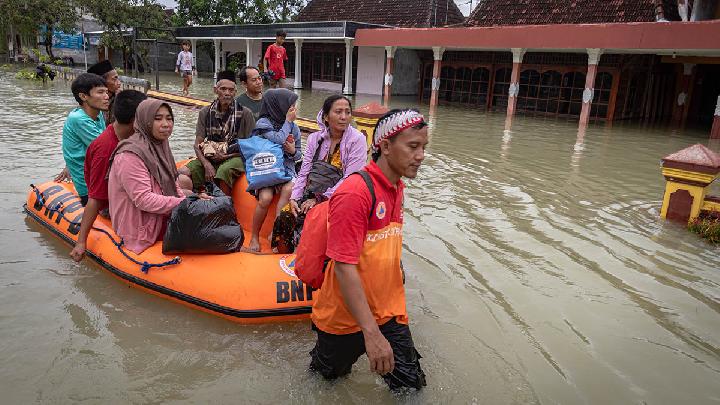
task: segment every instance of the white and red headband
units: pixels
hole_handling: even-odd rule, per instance
[[[419,124],[424,122],[424,116],[417,111],[413,110],[402,110],[385,118],[378,123],[374,136],[372,148],[374,152],[378,150],[380,142],[386,139],[390,139],[406,129],[411,128]]]

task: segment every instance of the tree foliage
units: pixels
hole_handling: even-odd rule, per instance
[[[306,4],[306,0],[269,0],[265,1],[259,0],[178,0],[178,4],[173,21],[174,26],[199,25],[245,24],[253,24],[291,21]]]
[[[95,18],[104,28],[104,32],[101,42],[104,46],[115,48],[125,48],[129,47],[131,28],[142,28],[142,38],[160,38],[164,36],[161,30],[168,28],[168,22],[162,7],[151,0],[80,0],[83,4],[83,9]]]
[[[26,32],[37,31],[40,26],[46,26],[45,36],[46,52],[52,57],[52,40],[53,30],[60,30],[70,32],[74,31],[76,23],[80,17],[78,0],[1,0],[0,5],[0,25],[6,33],[12,26],[15,31]]]

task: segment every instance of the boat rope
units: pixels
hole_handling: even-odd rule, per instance
[[[170,260],[160,263],[150,263],[146,261],[140,261],[130,256],[123,247],[125,241],[121,238],[119,242],[115,240],[111,234],[105,230],[94,226],[91,228],[107,236],[116,247],[120,253],[130,261],[140,266],[143,273],[148,273],[149,270],[154,267],[160,268],[181,263],[181,258],[177,256]],[[81,223],[79,222],[72,221],[65,216],[63,211],[61,211],[63,203],[59,202],[52,207],[46,204],[45,200],[39,190],[34,184],[29,184],[35,193],[38,202],[46,209],[55,213],[60,217],[72,225],[80,227]]]

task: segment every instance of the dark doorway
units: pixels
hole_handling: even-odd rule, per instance
[[[720,65],[697,65],[697,70],[696,79],[693,85],[693,89],[688,116],[688,124],[694,126],[704,129],[710,129],[712,125],[714,113],[720,93]]]

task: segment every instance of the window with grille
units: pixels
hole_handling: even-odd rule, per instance
[[[596,76],[594,87],[594,95],[591,107],[590,114],[590,118],[606,118],[608,114],[608,108],[610,101],[613,78],[612,74],[605,72],[598,72]]]
[[[495,71],[493,90],[493,97],[491,105],[491,108],[496,109],[503,109],[507,107],[508,101],[508,95],[512,71],[512,67],[501,67]]]
[[[517,110],[522,112],[558,115],[578,116],[582,109],[582,98],[585,86],[586,74],[583,68],[558,65],[534,65],[524,64],[520,73],[517,103]],[[441,71],[441,80],[439,94],[439,102],[473,105],[485,105],[492,110],[503,110],[507,108],[509,90],[512,72],[512,66],[508,64],[496,65],[486,65],[468,64],[460,62],[444,62]],[[606,70],[597,72],[593,102],[591,110],[591,118],[600,119],[608,118],[614,75]],[[425,100],[430,99],[433,64],[428,62],[424,65],[421,86],[421,98]],[[546,60],[555,60],[561,57],[565,60],[571,59],[567,55],[553,54]]]

